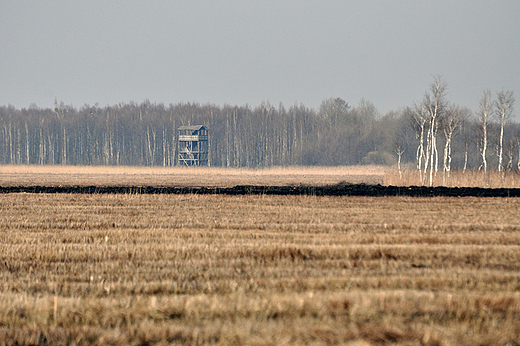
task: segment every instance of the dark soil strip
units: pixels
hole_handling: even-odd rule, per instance
[[[520,197],[520,188],[504,188],[496,189],[449,187],[426,187],[416,186],[404,187],[360,184],[338,184],[323,186],[308,186],[304,185],[290,186],[263,186],[241,185],[233,187],[166,187],[144,186],[12,186],[0,187],[0,193],[68,193],[91,194],[212,194],[235,195],[302,195],[325,196],[393,196],[428,197],[442,196],[449,197]]]

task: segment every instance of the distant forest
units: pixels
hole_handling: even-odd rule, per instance
[[[9,106],[0,106],[0,164],[95,165],[126,165],[171,166],[177,164],[176,129],[183,125],[204,125],[209,129],[210,165],[222,167],[260,167],[298,165],[306,166],[369,165],[396,165],[399,158],[402,165],[427,171],[428,167],[438,169],[519,169],[520,125],[512,121],[514,100],[512,92],[504,91],[493,94],[484,91],[479,109],[473,110],[454,104],[446,99],[446,85],[440,77],[435,77],[423,99],[412,105],[380,115],[372,102],[363,99],[355,106],[340,98],[325,99],[317,110],[298,104],[286,108],[283,104],[275,106],[266,101],[257,107],[190,103],[171,104],[167,106],[146,101],[139,104],[133,102],[104,107],[84,105],[80,109],[57,102],[54,109],[33,107],[19,109]]]

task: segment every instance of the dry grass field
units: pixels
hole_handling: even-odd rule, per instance
[[[520,188],[520,173],[515,171],[507,171],[503,172],[493,171],[489,171],[486,175],[481,171],[471,171],[469,170],[465,172],[457,171],[451,171],[451,177],[444,182],[442,171],[438,172],[434,179],[433,186],[469,187],[494,188]],[[387,168],[384,174],[383,185],[406,186],[420,186],[422,181],[419,174],[416,170],[404,170],[399,177],[398,170]]]
[[[0,344],[42,345],[173,345],[368,345],[375,344],[440,345],[520,345],[520,199],[369,197],[158,195],[0,194]],[[409,186],[420,184],[416,171],[405,171],[401,178],[395,169],[385,167],[289,168],[256,169],[32,166],[0,166],[0,186],[30,185],[209,186],[262,185],[323,185],[343,182]],[[481,172],[453,172],[450,186],[519,187],[519,175],[491,173],[485,178]],[[443,185],[440,173],[434,185]]]
[[[355,184],[362,183],[401,186],[422,186],[419,174],[415,169],[405,169],[400,176],[396,168],[384,166],[303,167],[278,167],[259,169],[203,167],[192,168],[182,167],[140,167],[118,166],[50,166],[28,165],[0,165],[0,186],[58,186],[75,185],[84,186],[93,185],[116,186],[195,186],[230,187],[238,185],[276,186],[297,185],[332,185],[345,182]],[[433,186],[444,186],[496,188],[520,188],[520,174],[516,172],[501,172],[491,171],[486,175],[478,171],[453,171],[449,180],[444,185],[442,172],[437,172]]]
[[[357,183],[384,184],[384,174],[392,170],[387,167],[373,166],[327,167],[291,167],[283,168],[279,167],[260,169],[245,169],[205,167],[139,167],[117,166],[49,166],[27,165],[0,165],[0,186],[31,185],[57,186],[62,185],[149,186],[210,186],[229,187],[240,185],[319,185],[336,184],[340,182]]]
[[[7,194],[0,196],[0,344],[97,345],[205,345],[366,345],[389,344],[420,345],[518,345],[520,341],[520,205],[519,199],[275,196]]]

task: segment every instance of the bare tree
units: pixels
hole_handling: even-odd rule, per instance
[[[365,132],[368,128],[369,130],[370,125],[374,123],[376,119],[380,116],[379,112],[374,104],[370,101],[364,98],[362,98],[359,102],[358,106],[351,109],[356,112],[356,117]]]
[[[483,92],[484,93],[479,103],[479,110],[477,113],[477,123],[478,129],[477,133],[478,139],[478,145],[481,157],[482,157],[482,163],[478,170],[483,169],[485,174],[487,173],[487,153],[486,153],[488,146],[488,130],[493,107],[493,104],[491,100],[491,92],[488,90]]]
[[[468,111],[458,106],[451,106],[440,120],[440,125],[444,133],[445,143],[443,159],[443,184],[446,185],[447,180],[449,183],[451,169],[452,155],[452,145],[451,145],[453,137],[459,129],[463,121],[464,116],[468,113]]]
[[[397,164],[400,180],[402,178],[401,163],[402,156],[405,151],[404,145],[404,141],[400,138],[396,140],[396,141],[394,144],[394,151],[398,157]]]
[[[507,158],[507,164],[504,170],[511,171],[513,167],[513,161],[515,148],[515,144],[513,139],[509,139],[506,143],[505,148],[506,146],[506,150],[505,150]]]
[[[322,120],[324,124],[327,129],[333,129],[339,126],[346,124],[350,120],[349,117],[350,106],[347,102],[340,98],[328,98],[330,99],[323,100],[320,106],[319,111],[319,116]]]
[[[423,160],[425,160],[424,139],[425,130],[427,125],[428,118],[428,114],[426,109],[422,103],[415,105],[413,109],[406,111],[409,113],[410,123],[414,131],[416,140],[418,141],[418,146],[416,152],[416,157],[417,169],[421,175]]]
[[[495,115],[498,120],[500,128],[500,133],[498,147],[498,172],[502,171],[503,167],[503,146],[504,128],[506,123],[511,119],[513,110],[514,101],[513,92],[511,91],[502,91],[497,94],[497,99],[495,104],[496,108],[495,111]]]
[[[423,185],[425,182],[429,171],[429,186],[433,186],[433,172],[438,170],[438,154],[436,142],[440,119],[444,116],[447,109],[447,101],[445,100],[445,96],[447,88],[447,84],[442,80],[441,76],[434,76],[434,80],[430,85],[430,91],[426,93],[422,101],[422,107],[426,110],[428,117],[427,148],[426,146],[426,159],[424,167]]]
[[[517,166],[517,170],[520,171],[520,134],[519,132],[515,138],[518,150],[518,157]]]
[[[468,108],[466,116],[463,117],[459,132],[461,132],[463,141],[464,149],[464,155],[463,174],[465,173],[468,167],[468,154],[470,146],[470,142],[473,142],[474,138],[474,130],[471,125],[473,121],[471,117],[472,112]]]

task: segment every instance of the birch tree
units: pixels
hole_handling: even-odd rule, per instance
[[[477,113],[477,138],[480,155],[482,159],[482,162],[479,168],[479,170],[483,169],[485,175],[487,172],[487,159],[488,137],[488,131],[490,119],[493,109],[493,103],[491,99],[491,92],[488,90],[483,92],[484,93],[479,103],[479,110]]]
[[[515,138],[516,143],[517,145],[518,153],[517,170],[520,171],[520,132]]]
[[[467,111],[458,106],[451,106],[447,111],[440,121],[441,127],[443,131],[445,142],[443,157],[443,184],[449,183],[450,177],[452,157],[452,140],[454,135],[458,132],[461,125],[464,117]]]
[[[504,128],[508,121],[509,122],[512,116],[514,102],[513,91],[502,91],[497,94],[497,99],[495,103],[496,108],[495,111],[495,115],[499,123],[500,131],[498,146],[498,170],[499,172],[503,170],[503,146]]]
[[[427,137],[426,158],[424,168],[423,183],[424,185],[429,174],[429,186],[433,186],[434,171],[437,172],[438,166],[438,154],[436,142],[440,119],[444,116],[447,108],[447,102],[445,98],[447,87],[447,85],[440,76],[434,76],[434,80],[430,85],[430,91],[425,93],[425,94],[420,107],[425,109],[427,115],[428,127]]]
[[[509,139],[506,143],[506,155],[508,160],[507,164],[505,168],[507,171],[511,171],[513,167],[513,162],[515,147],[514,141],[513,139]]]
[[[423,162],[426,158],[424,147],[424,137],[428,119],[428,114],[426,109],[422,103],[415,105],[413,109],[409,111],[410,122],[415,134],[415,137],[418,142],[418,146],[416,152],[416,157],[417,169],[420,175],[421,174]]]
[[[405,150],[404,145],[404,141],[400,138],[399,138],[395,141],[394,146],[394,151],[397,156],[397,166],[399,174],[400,179],[402,178],[402,174],[401,165],[402,155],[404,154]]]

